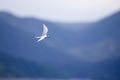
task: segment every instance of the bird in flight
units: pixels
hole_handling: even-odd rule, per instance
[[[39,40],[36,41],[38,42],[48,37],[47,33],[48,31],[48,29],[46,25],[44,23],[43,26],[43,31],[41,36],[35,37]]]

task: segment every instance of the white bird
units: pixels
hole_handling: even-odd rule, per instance
[[[37,42],[38,42],[48,37],[47,33],[48,31],[48,29],[46,25],[44,23],[43,26],[43,31],[41,36],[35,37],[38,38]]]

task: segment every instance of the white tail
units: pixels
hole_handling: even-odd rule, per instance
[[[38,38],[42,38],[39,36],[38,37],[34,37],[38,39]]]

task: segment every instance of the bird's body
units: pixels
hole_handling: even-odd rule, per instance
[[[43,26],[43,32],[41,36],[35,37],[38,38],[37,42],[38,42],[48,37],[47,33],[48,31],[48,29],[46,25],[44,23]]]

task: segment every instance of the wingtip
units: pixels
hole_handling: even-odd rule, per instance
[[[37,42],[40,42],[38,39]]]
[[[39,39],[39,40],[36,41],[38,42],[43,41]]]
[[[44,23],[43,26],[46,26]]]
[[[35,39],[41,38],[39,36],[34,38],[37,38]]]

